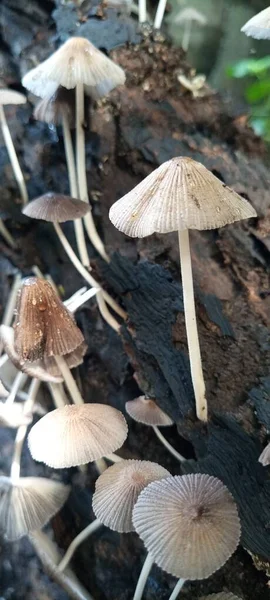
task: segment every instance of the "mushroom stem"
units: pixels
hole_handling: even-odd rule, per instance
[[[69,404],[64,392],[63,387],[61,383],[56,384],[51,382],[48,382],[48,386],[56,408],[61,408]]]
[[[205,396],[205,386],[203,374],[196,317],[193,283],[190,249],[189,240],[189,230],[179,231],[179,243],[182,283],[185,319],[188,345],[192,381],[194,390],[196,406],[196,413],[199,420],[207,421],[207,402]]]
[[[106,303],[110,305],[116,313],[124,319],[127,319],[127,314],[117,303],[98,283],[85,268],[81,263],[73,250],[61,228],[58,223],[54,222],[53,224],[56,232],[66,252],[74,266],[77,270],[88,283],[93,287],[97,287],[101,289]]]
[[[182,42],[182,48],[186,53],[188,50],[190,41],[192,26],[192,19],[185,21],[185,24]]]
[[[179,579],[172,593],[169,598],[169,600],[177,600],[178,595],[180,591],[181,591],[183,586],[186,581],[186,580],[182,578],[180,579]]]
[[[103,457],[107,460],[114,463],[118,463],[123,461],[124,460],[123,458],[119,456],[114,453],[112,453],[105,456]]]
[[[70,130],[67,117],[63,112],[62,120],[63,136],[69,181],[70,193],[73,198],[78,198],[79,196],[78,191],[75,162],[71,136]],[[82,219],[76,219],[74,222],[74,227],[78,252],[82,263],[85,267],[90,268],[90,263],[85,240],[83,227],[83,223]]]
[[[83,201],[89,203],[87,187],[86,173],[85,150],[84,118],[84,86],[81,82],[76,85],[76,150],[77,174],[79,194],[79,198]],[[103,259],[107,262],[109,262],[109,258],[106,253],[103,243],[100,238],[96,229],[92,214],[90,211],[84,218],[84,223],[90,240]]]
[[[6,404],[11,405],[14,401],[18,392],[24,385],[28,377],[28,375],[27,374],[20,371],[19,371],[16,376],[14,380],[8,397],[6,401]]]
[[[6,242],[12,249],[16,248],[16,243],[14,239],[6,227],[3,220],[0,217],[0,233]]]
[[[22,450],[27,431],[27,425],[22,425],[18,428],[15,440],[15,444],[11,467],[10,476],[13,482],[17,481],[20,476],[20,466]],[[28,397],[24,405],[24,414],[32,413],[36,399],[36,396],[41,382],[37,379],[33,379],[31,382],[28,393]]]
[[[61,373],[63,377],[71,397],[74,404],[79,405],[85,404],[77,385],[66,362],[62,356],[53,356]]]
[[[163,19],[166,7],[167,1],[168,0],[159,0],[159,2],[155,17],[154,22],[154,29],[160,29]]]
[[[17,300],[17,293],[20,287],[22,278],[20,274],[16,274],[14,278],[13,282],[8,299],[7,305],[6,305],[2,321],[2,325],[10,326],[11,325]],[[1,340],[0,341],[0,355],[2,352],[3,348],[3,344]]]
[[[146,0],[139,0],[139,8],[138,12],[139,18],[139,23],[143,23],[146,22],[147,18],[146,4]]]
[[[151,569],[154,562],[150,554],[148,553],[146,558],[142,569],[138,580],[133,600],[141,600],[142,598],[146,582]]]
[[[106,469],[107,471],[107,465],[104,459],[102,458],[98,459],[97,458],[94,462],[97,470],[99,474],[102,474]]]
[[[57,567],[59,571],[64,571],[68,565],[74,554],[79,545],[85,540],[93,533],[103,525],[98,519],[96,519],[82,530],[73,540],[69,546],[64,556],[60,562]]]
[[[157,426],[152,426],[153,429],[156,435],[169,452],[178,460],[181,462],[183,462],[186,460],[181,454],[177,452],[174,448],[166,439],[163,435],[160,430]]]
[[[104,297],[101,290],[99,290],[96,294],[98,307],[101,314],[105,321],[119,334],[119,331],[121,326],[111,314],[108,309],[104,299]]]
[[[0,115],[1,127],[3,136],[6,146],[10,161],[14,174],[16,180],[19,188],[23,204],[24,206],[28,201],[28,195],[22,171],[21,170],[17,156],[8,125],[5,115],[4,109],[2,105],[0,105]]]

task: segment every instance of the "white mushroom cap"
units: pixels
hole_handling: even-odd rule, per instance
[[[246,35],[252,37],[256,39],[270,39],[270,6],[257,14],[250,19],[241,29]]]
[[[126,403],[125,406],[127,412],[135,421],[151,426],[169,426],[173,424],[173,422],[169,416],[155,403],[153,399],[146,398],[145,396],[141,396],[137,398]]]
[[[33,426],[28,437],[29,449],[34,459],[44,463],[53,468],[63,468],[81,465],[98,459],[113,452],[122,446],[127,436],[127,423],[121,412],[110,406],[92,403],[79,406],[71,405],[56,409],[47,414]]]
[[[22,425],[29,425],[32,420],[32,414],[25,414],[24,403],[14,402],[11,404],[4,402],[0,402],[0,426],[4,427],[8,427],[17,428]]]
[[[44,478],[30,477],[20,478],[14,483],[9,477],[0,477],[0,528],[4,534],[5,538],[9,540],[16,540],[30,532],[43,527],[60,509],[65,502],[69,494],[70,490],[69,486]]]
[[[195,8],[191,7],[186,7],[179,11],[179,13],[175,16],[174,21],[174,23],[179,24],[184,23],[188,21],[194,21],[198,23],[203,26],[207,24],[207,20],[206,16]]]
[[[200,163],[186,157],[178,157],[165,162],[148,176],[130,192],[112,205],[109,215],[110,219],[117,229],[132,237],[145,237],[155,232],[166,233],[178,230],[193,229],[203,230],[214,229],[239,220],[257,216],[251,204],[224,184]]]
[[[259,462],[264,466],[268,466],[270,463],[270,443],[268,443],[268,444],[264,449],[259,458]]]
[[[18,105],[26,103],[27,99],[26,96],[22,94],[11,89],[0,89],[0,105]]]

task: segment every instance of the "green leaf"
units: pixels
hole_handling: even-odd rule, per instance
[[[249,86],[248,87],[245,92],[245,96],[247,101],[250,103],[255,103],[260,101],[270,96],[270,77],[269,80],[257,81]]]
[[[239,61],[236,63],[227,67],[226,72],[228,76],[236,78],[240,78],[244,77],[248,75],[260,75],[270,69],[270,56],[267,56],[260,59],[256,59],[254,58],[250,59],[246,59]]]

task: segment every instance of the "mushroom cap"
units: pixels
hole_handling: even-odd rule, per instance
[[[269,444],[265,447],[258,460],[264,466],[268,466],[270,463],[270,443],[267,443]]]
[[[89,204],[78,199],[76,199],[66,195],[49,192],[29,202],[22,210],[23,214],[31,218],[44,220],[50,222],[64,222],[80,218],[86,215],[90,210]]]
[[[16,105],[25,104],[27,100],[26,96],[22,94],[11,89],[0,89],[0,105]]]
[[[125,418],[120,411],[106,405],[90,403],[79,406],[70,405],[51,411],[39,420],[32,428],[28,437],[30,451],[34,459],[54,468],[63,468],[81,465],[98,459],[113,452],[122,446],[127,436],[127,426]]]
[[[52,97],[41,99],[36,105],[34,111],[34,118],[39,121],[45,122],[49,124],[62,125],[64,115],[70,128],[75,127],[75,95],[74,90],[67,90],[60,86]]]
[[[137,460],[125,460],[115,464],[107,469],[96,481],[96,490],[93,497],[93,510],[97,518],[105,525],[111,529],[120,533],[134,531],[132,520],[132,511],[140,493],[150,482],[170,476],[170,474],[166,469],[154,462]]]
[[[218,592],[220,593],[208,595],[201,598],[198,600],[241,600],[239,597],[229,592]]]
[[[254,16],[249,20],[247,22],[241,29],[246,35],[252,37],[256,39],[270,39],[270,7],[266,8]]]
[[[188,21],[194,21],[198,23],[203,26],[207,24],[207,19],[205,15],[203,13],[192,7],[185,7],[177,13],[177,14],[174,18],[174,23],[178,24],[185,23]]]
[[[141,396],[133,400],[129,401],[125,404],[126,411],[135,421],[151,426],[169,426],[173,424],[173,422],[169,416],[163,411],[159,407],[152,399],[146,398],[145,396]]]
[[[56,373],[52,372],[44,367],[41,361],[37,361],[34,363],[25,362],[25,361],[21,359],[15,350],[14,343],[14,329],[5,325],[0,325],[0,337],[3,344],[4,349],[9,358],[15,367],[19,370],[25,373],[31,377],[36,378],[42,381],[50,382],[55,383],[59,383],[63,381],[62,375],[59,376],[59,371]]]
[[[43,97],[47,97],[55,93],[56,89],[52,92],[53,87],[52,84],[60,85],[68,89],[73,89],[79,83],[89,86],[104,86],[107,93],[117,86],[125,83],[125,74],[122,68],[116,64],[86,39],[79,37],[71,37],[55,52],[46,60],[24,76],[22,82],[25,87],[38,96]],[[46,86],[49,81],[49,87]]]
[[[132,237],[145,237],[155,232],[166,233],[178,230],[193,229],[203,230],[218,228],[230,223],[243,219],[256,216],[256,212],[248,202],[224,184],[200,163],[186,157],[178,157],[165,162],[148,176],[130,192],[112,205],[109,215],[110,219],[117,229]]]
[[[75,368],[76,367],[83,363],[83,359],[87,349],[87,344],[84,342],[74,350],[68,354],[64,355],[63,357],[69,369]],[[61,372],[57,365],[57,364],[53,357],[44,357],[44,363],[48,372],[59,379],[60,375],[61,377]]]
[[[226,487],[219,479],[203,474],[192,474],[181,476],[171,477],[157,482],[153,482],[142,491],[133,512],[133,523],[137,532],[143,540],[154,561],[164,570],[177,577],[190,580],[203,579],[208,577],[225,563],[236,549],[239,542],[241,529],[236,505],[232,496]]]
[[[31,531],[42,528],[60,509],[65,502],[70,492],[70,487],[58,482],[43,478],[37,477],[28,477],[20,478],[14,482],[8,477],[0,477],[0,528],[4,534],[5,538],[12,541],[20,538],[24,535]]]
[[[0,380],[0,398],[7,398],[9,394],[8,390],[5,387],[1,379]]]
[[[25,414],[24,403],[14,402],[11,404],[4,402],[0,402],[0,427],[6,427],[17,428],[23,425],[29,425],[32,420],[32,414]]]
[[[32,362],[47,356],[65,355],[71,352],[83,343],[84,339],[72,316],[58,297],[50,283],[42,278],[31,277],[24,280],[23,284],[20,290],[19,290],[14,328],[15,334],[14,338],[15,342],[15,350],[21,359]]]

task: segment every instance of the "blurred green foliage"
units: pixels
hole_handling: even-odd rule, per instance
[[[247,102],[251,108],[250,123],[257,134],[262,136],[268,142],[270,142],[270,55],[259,59],[253,58],[240,61],[228,67],[226,71],[227,75],[237,79],[244,78],[248,78],[246,87],[244,91],[244,95]]]

